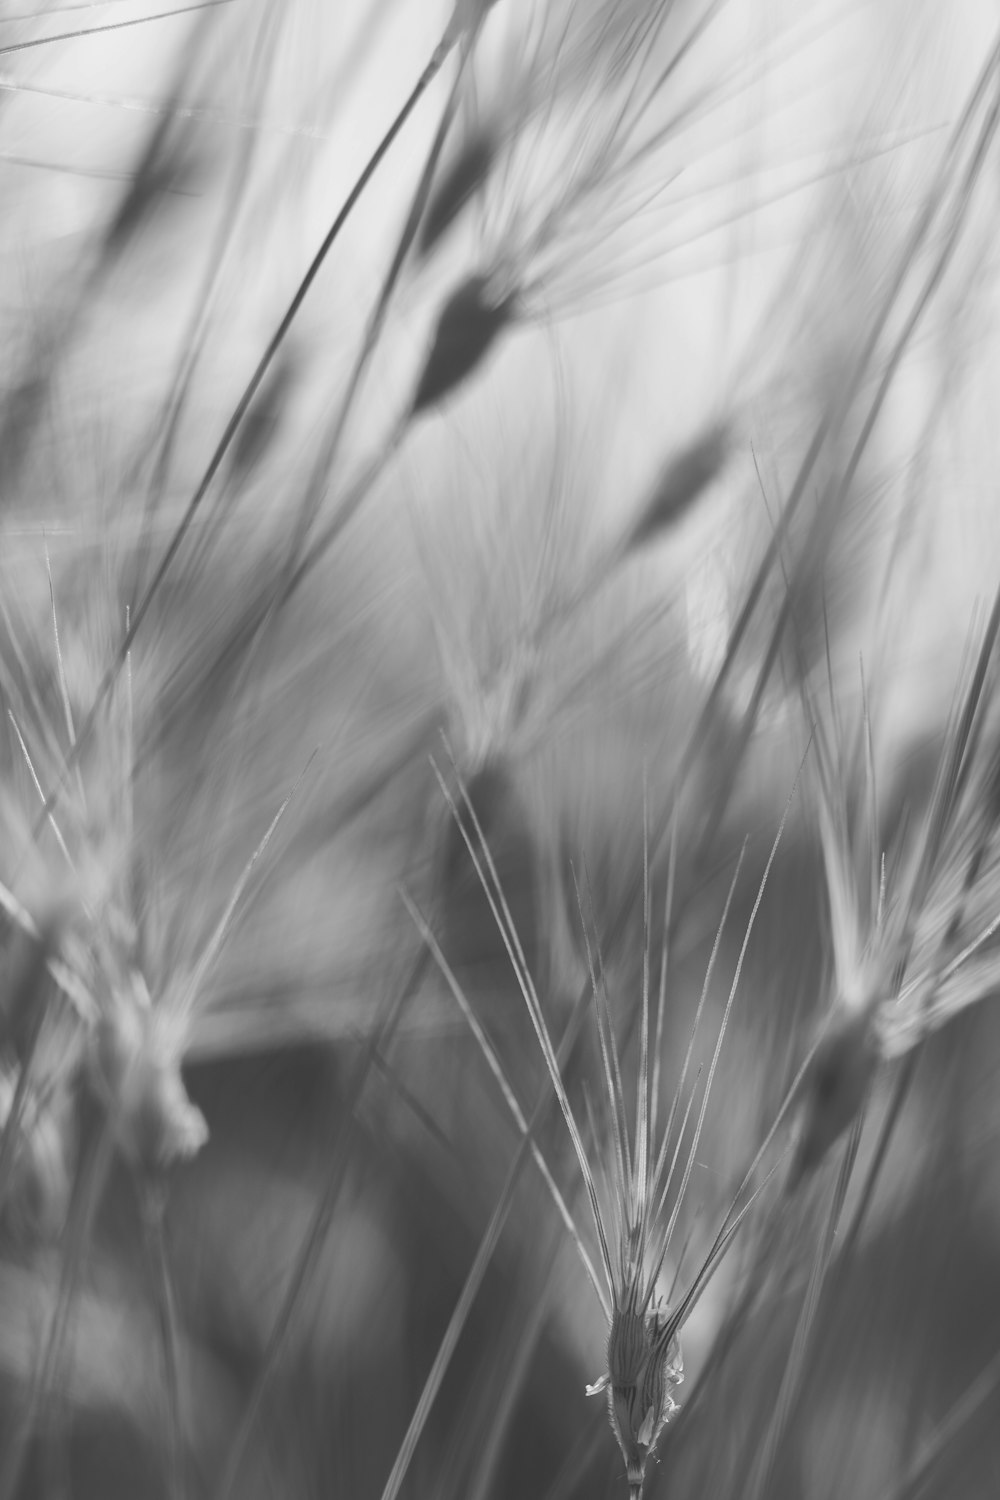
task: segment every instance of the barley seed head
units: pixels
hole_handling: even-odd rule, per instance
[[[609,1418],[625,1462],[631,1496],[640,1496],[649,1455],[666,1423],[678,1408],[673,1395],[683,1380],[683,1362],[677,1334],[666,1335],[667,1321],[666,1309],[660,1305],[641,1312],[632,1301],[632,1305],[613,1311],[608,1343],[608,1378],[607,1391]]]

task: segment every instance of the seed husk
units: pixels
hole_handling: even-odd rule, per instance
[[[835,1141],[846,1131],[858,1114],[878,1059],[878,1049],[873,1029],[871,1008],[861,1008],[836,1017],[819,1043],[802,1083],[803,1097],[798,1138],[787,1184],[792,1188],[821,1162]]]
[[[452,162],[431,194],[417,241],[416,250],[419,256],[426,257],[451,226],[466,205],[482,187],[492,167],[496,153],[496,142],[491,132],[482,128],[470,136],[459,153]]]
[[[720,472],[729,454],[731,439],[728,427],[720,424],[713,427],[668,461],[661,471],[628,539],[628,548],[632,550],[658,540],[682,519]]]
[[[445,303],[440,315],[431,348],[418,383],[410,414],[415,415],[438,404],[468,377],[480,364],[498,336],[513,319],[516,301],[513,293],[496,300],[490,295],[490,279],[477,275],[464,282]]]

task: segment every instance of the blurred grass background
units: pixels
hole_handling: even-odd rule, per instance
[[[408,121],[322,269],[133,645],[135,837],[160,980],[192,968],[277,809],[306,769],[196,1007],[184,1048],[184,1084],[210,1130],[202,1152],[170,1173],[166,1234],[176,1312],[185,1494],[215,1495],[318,1203],[341,1173],[319,1255],[232,1489],[237,1496],[379,1496],[508,1170],[517,1138],[479,1049],[432,965],[425,963],[391,1037],[370,1044],[423,948],[399,889],[425,911],[526,1107],[547,1085],[502,943],[429,765],[447,766],[443,729],[469,779],[551,1025],[564,1026],[587,972],[569,865],[589,870],[596,928],[627,918],[606,960],[622,1032],[632,1038],[641,983],[643,778],[654,828],[669,816],[683,755],[743,599],[817,424],[840,413],[732,671],[716,698],[677,806],[677,879],[663,1073],[676,1079],[739,845],[751,839],[707,1005],[713,1038],[770,845],[805,748],[797,676],[826,662],[846,718],[859,704],[859,651],[871,696],[886,826],[923,805],[977,603],[996,588],[995,152],[819,559],[808,551],[809,525],[841,484],[889,350],[889,333],[855,384],[857,361],[997,23],[990,4],[727,2],[654,97],[645,119],[664,141],[552,229],[529,265],[516,258],[616,97],[609,59],[591,39],[573,67],[571,42],[610,11],[600,0],[496,0],[462,91],[445,158],[479,120],[523,142],[424,264],[410,257],[325,488],[319,529],[375,455],[385,459],[360,512],[259,637],[253,631],[279,572],[452,81],[453,58]],[[439,40],[448,7],[419,0],[245,0],[159,19],[139,0],[38,8],[0,5],[1,495],[4,709],[61,724],[46,552],[70,698],[79,724],[247,379],[334,214]],[[924,1047],[862,1238],[830,1277],[768,1493],[787,1497],[891,1497],[939,1420],[1000,1349],[997,1016],[989,1003],[959,1017]],[[626,1492],[603,1403],[583,1395],[606,1361],[602,1313],[536,1172],[529,1166],[403,1485],[407,1496],[601,1496]],[[32,1442],[16,1494],[176,1498],[157,1306],[131,1168],[115,1159],[71,1300],[71,1357]],[[685,1329],[686,1395],[647,1481],[650,1495],[741,1496],[773,1407],[836,1169],[829,1166],[783,1216],[754,1218]],[[758,916],[694,1172],[684,1227],[704,1247],[824,1015],[831,961],[817,832],[796,800]],[[453,286],[503,251],[533,290],[480,369],[391,442]],[[1,1444],[12,1444],[66,1255],[65,1239],[7,1224],[0,1267]],[[675,529],[613,568],[603,562],[666,460],[720,419],[733,436],[727,463]],[[1,877],[40,916],[67,881],[51,834],[23,852],[39,805],[8,717],[2,758],[5,840]],[[122,862],[120,717],[83,762],[90,808],[79,838],[99,877]],[[993,1494],[1000,1469],[994,1393],[926,1477],[921,1495]],[[736,1288],[761,1249],[761,1292],[722,1369],[697,1385]],[[581,1222],[585,1206],[561,1120],[549,1109],[539,1139]],[[794,607],[749,736],[743,716],[791,576]],[[548,608],[582,590],[583,602],[520,671],[516,652]],[[600,1055],[587,1026],[566,1073],[576,1099],[599,1086]],[[700,0],[665,6],[662,57],[709,14]],[[67,1194],[93,1125],[86,1100],[65,1139]],[[518,85],[555,79],[547,112],[520,118]],[[870,1156],[893,1079],[879,1080],[860,1150]],[[948,233],[945,218],[912,270],[924,275]],[[52,746],[37,746],[47,785],[60,770]],[[623,0],[615,25],[657,8]],[[659,909],[667,874],[662,843],[653,882]]]

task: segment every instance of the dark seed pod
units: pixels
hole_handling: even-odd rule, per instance
[[[871,1022],[871,1010],[864,1008],[834,1021],[820,1042],[802,1083],[802,1103],[799,1133],[788,1181],[789,1188],[794,1188],[802,1178],[818,1166],[834,1143],[848,1128],[858,1114],[878,1059],[878,1053]]]
[[[497,337],[514,317],[516,298],[509,294],[497,302],[490,297],[488,278],[476,276],[468,279],[446,302],[440,315],[433,343],[419,380],[411,411],[414,415],[435,405],[477,368]]]
[[[416,249],[419,256],[426,257],[452,224],[466,204],[482,186],[491,169],[496,153],[496,141],[489,131],[482,128],[470,137],[432,192],[418,237]]]
[[[668,462],[659,475],[654,488],[632,530],[627,543],[628,549],[635,549],[657,539],[679,521],[721,471],[729,452],[730,434],[725,425],[713,428]]]
[[[510,813],[513,797],[513,786],[508,771],[500,761],[492,761],[481,767],[466,783],[466,796],[488,844],[494,842],[505,815]],[[447,894],[453,893],[463,871],[473,869],[465,842],[466,836],[476,848],[478,839],[470,812],[464,798],[456,803],[459,819],[449,813],[445,829],[440,858],[441,888]]]

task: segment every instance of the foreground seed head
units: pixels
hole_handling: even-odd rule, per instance
[[[678,1409],[672,1394],[683,1381],[683,1362],[679,1341],[670,1328],[666,1307],[660,1304],[644,1313],[632,1307],[614,1310],[609,1337],[607,1389],[610,1421],[625,1462],[632,1500],[640,1497],[648,1459],[667,1421]]]
[[[693,1085],[687,1085],[690,1067],[725,925],[742,867],[743,853],[736,863],[679,1077],[662,1124],[661,1066],[673,882],[673,861],[665,893],[663,949],[655,1004],[651,1004],[650,942],[652,902],[648,825],[644,820],[643,861],[643,953],[633,1131],[630,1127],[604,955],[592,945],[585,917],[582,924],[601,1058],[611,1140],[610,1169],[595,1174],[562,1075],[561,1066],[497,871],[470,798],[462,787],[462,804],[472,826],[467,826],[443,780],[439,777],[504,939],[574,1149],[588,1198],[600,1253],[598,1270],[540,1154],[536,1157],[608,1321],[607,1371],[587,1393],[607,1392],[609,1421],[624,1459],[631,1500],[640,1500],[650,1453],[677,1406],[673,1396],[684,1376],[678,1335],[713,1277],[747,1214],[773,1173],[749,1191],[777,1127],[772,1128],[744,1175],[705,1254],[682,1286],[672,1310],[656,1293],[672,1255],[672,1246],[698,1153],[710,1097],[755,920],[791,804],[790,796],[771,850],[744,937],[703,1086],[700,1067]],[[427,924],[410,905],[422,933],[505,1094],[522,1134],[529,1130],[498,1060]],[[592,1133],[599,1141],[600,1128],[587,1100]],[[685,1257],[682,1249],[673,1277],[678,1281]]]

